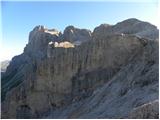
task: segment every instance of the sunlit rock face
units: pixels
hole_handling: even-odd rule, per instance
[[[80,29],[70,26],[65,29],[63,34],[55,29],[48,29],[43,26],[37,26],[29,33],[29,41],[22,54],[13,58],[2,79],[2,118],[41,118],[47,115],[47,118],[128,118],[133,109],[151,101],[158,99],[158,41],[149,39],[157,38],[157,28],[156,28],[149,24],[135,19],[130,19],[112,26],[114,25],[103,24],[96,28],[92,33],[88,30]],[[137,31],[129,34],[124,32],[133,28],[136,24],[143,24],[142,29],[138,29],[138,33],[145,30],[146,25],[154,33],[154,37],[150,33],[145,33],[145,39],[142,34],[136,35]],[[150,36],[148,40],[147,35]]]
[[[63,41],[65,42],[59,42],[61,43],[56,42],[54,43],[54,47],[69,48],[74,48],[74,44],[71,43],[67,41]]]

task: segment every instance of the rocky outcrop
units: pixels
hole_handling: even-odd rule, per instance
[[[91,40],[91,31],[86,29],[82,29],[76,28],[73,26],[70,26],[66,27],[66,29],[64,31],[62,40],[63,39],[65,41],[73,42],[74,43],[78,45],[82,42],[84,42],[90,40]]]
[[[67,41],[63,41],[65,42],[59,42],[61,43],[56,42],[54,43],[54,47],[58,47],[67,48],[74,48],[74,44]]]
[[[2,61],[1,64],[1,78],[2,78],[10,62],[10,60],[4,60],[6,61]]]
[[[20,55],[13,57],[11,62],[7,69],[7,70],[2,79],[2,100],[4,99],[6,92],[13,88],[14,87],[18,85],[27,78],[29,74],[34,73],[36,69],[36,64],[40,61],[46,57],[47,49],[48,42],[49,42],[52,40],[56,40],[57,34],[55,35],[48,33],[45,32],[46,28],[43,27],[45,26],[36,26],[30,33],[29,37],[29,41],[25,48],[24,47],[24,52]]]
[[[147,22],[143,22],[137,19],[133,18],[129,19],[128,19],[124,21],[120,22],[115,25],[102,24],[94,29],[93,34],[94,37],[103,37],[101,33],[106,36],[106,35],[121,34],[133,34],[139,37],[145,38],[149,39],[154,40],[159,38],[159,32],[156,26],[152,25],[151,24]]]
[[[52,41],[58,41],[58,37],[62,34],[61,33],[54,29],[50,30],[49,30],[43,26],[37,26],[30,32],[29,37],[29,41],[24,50],[25,55],[26,54],[29,54],[30,55],[31,53],[32,57],[36,58],[35,57],[39,58],[42,57],[42,58],[45,57],[47,50],[48,43]]]
[[[131,113],[129,117],[129,118],[134,119],[142,118],[145,119],[158,119],[159,117],[159,102],[160,101],[156,100],[150,103],[145,104],[134,109]]]
[[[2,118],[41,118],[46,113],[48,117],[55,118],[124,118],[128,117],[130,111],[134,108],[153,100],[158,99],[158,40],[150,40],[130,34],[120,33],[122,32],[109,34],[104,30],[114,27],[110,25],[102,25],[102,27],[95,29],[92,36],[89,31],[75,28],[72,26],[66,28],[63,34],[54,29],[50,30],[42,26],[37,26],[30,32],[29,41],[24,50],[24,53],[13,58],[2,80],[2,93],[3,97],[2,110]],[[81,44],[75,45],[75,41],[83,41]],[[130,22],[127,26],[131,26],[135,23]],[[48,115],[50,110],[52,115]]]
[[[10,62],[10,60],[4,60],[6,61],[2,61],[1,64],[1,73],[6,71],[7,68]]]

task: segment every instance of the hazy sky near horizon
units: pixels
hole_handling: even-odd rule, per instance
[[[103,23],[114,24],[129,18],[137,18],[144,21],[147,21],[153,24],[158,24],[157,12],[158,6],[158,0],[153,0],[153,2],[150,0],[150,2],[109,2],[111,1],[105,2],[106,1],[100,2],[73,2],[74,1],[67,2],[63,1],[59,2],[54,2],[50,1],[46,2],[35,2],[31,1],[29,2],[13,1],[15,2],[3,1],[2,0],[1,5],[2,33],[1,60],[11,59],[14,56],[19,54],[23,52],[23,48],[24,48],[28,41],[28,36],[30,31],[37,25],[43,25],[49,28],[54,28],[59,30],[63,32],[64,28],[69,25],[72,25],[76,27],[82,28],[86,28],[92,30],[97,26]]]

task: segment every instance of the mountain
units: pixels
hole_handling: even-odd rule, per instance
[[[158,96],[159,90],[158,81],[158,29],[149,23],[134,19],[129,19],[113,25],[103,24],[95,28],[93,32],[89,30],[76,28],[73,26],[69,26],[64,30],[63,34],[55,29],[48,29],[43,26],[37,26],[29,33],[29,41],[22,54],[13,58],[5,73],[2,78],[2,118],[134,118],[138,115],[138,118],[158,118],[158,107],[154,108],[154,106],[158,106]]]
[[[5,72],[10,62],[10,60],[4,60],[6,61],[2,61],[1,64],[1,72]]]
[[[1,78],[2,78],[8,66],[9,66],[10,60],[4,60],[6,61],[2,61],[1,64]]]
[[[93,35],[94,37],[98,37],[99,32],[101,36],[101,33],[106,33],[103,35],[119,34],[121,33],[126,34],[132,34],[138,37],[146,38],[152,40],[158,39],[159,32],[156,27],[157,26],[151,25],[151,24],[147,22],[143,22],[137,19],[134,18],[128,19],[118,23],[115,25],[102,24],[94,29]]]

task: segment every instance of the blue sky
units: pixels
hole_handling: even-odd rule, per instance
[[[55,28],[61,31],[63,31],[65,27],[69,25],[73,25],[80,28],[87,28],[93,30],[97,26],[103,23],[114,24],[123,20],[130,18],[138,18],[138,19],[150,22],[155,25],[158,24],[157,15],[158,2],[156,0],[150,1],[148,2],[116,2],[118,1],[113,2],[107,1],[109,2],[88,2],[72,2],[74,1],[67,2],[63,1],[59,2],[47,1],[49,2],[36,2],[32,1],[28,2],[16,1],[9,2],[5,1],[1,2],[1,11],[2,27],[1,25],[2,31],[2,35],[1,60],[11,59],[14,56],[19,54],[23,52],[23,48],[24,48],[28,41],[28,36],[30,31],[37,25],[43,25],[49,28]]]

